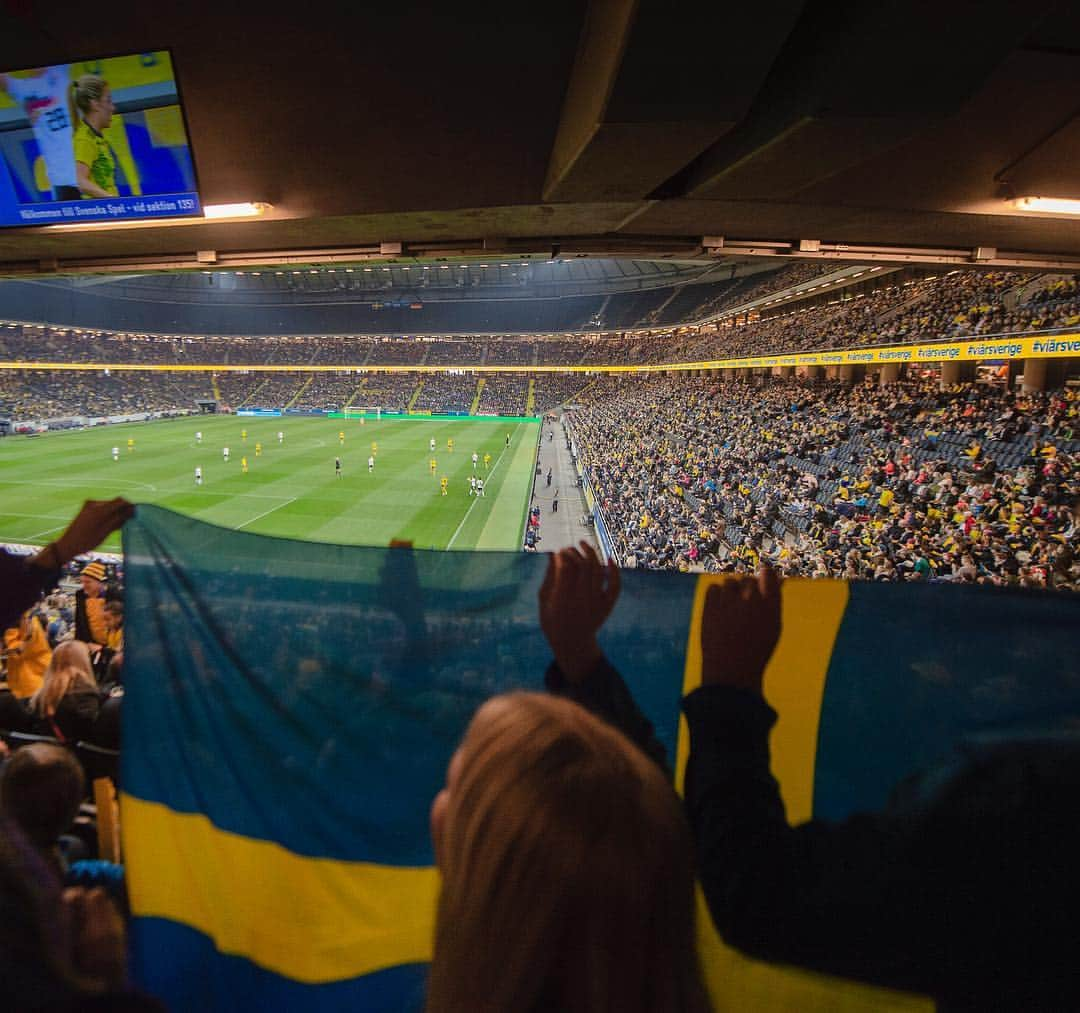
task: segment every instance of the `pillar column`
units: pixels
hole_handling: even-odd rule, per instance
[[[865,377],[865,367],[861,364],[845,364],[840,367],[839,377],[847,383],[854,385],[863,381]]]
[[[1025,359],[1023,363],[1023,373],[1022,388],[1023,392],[1033,392],[1047,389],[1048,359]]]
[[[899,380],[901,372],[901,363],[886,363],[882,365],[879,376],[879,386],[885,386],[896,382]]]
[[[806,367],[801,367],[803,376],[808,379],[814,380],[822,378],[824,374],[824,367],[820,366],[804,366]]]

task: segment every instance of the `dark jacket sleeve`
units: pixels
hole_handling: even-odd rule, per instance
[[[771,776],[768,736],[778,716],[758,694],[715,685],[695,690],[682,701],[690,732],[690,750],[685,782],[685,803],[697,845],[701,883],[713,921],[725,941],[750,955],[896,988],[935,992],[940,956],[934,954],[924,897],[927,888],[906,856],[905,825],[887,818],[860,816],[843,823],[809,822],[796,827],[789,826],[776,780]]]
[[[37,601],[44,592],[55,585],[59,577],[59,570],[46,568],[30,564],[29,557],[20,557],[0,550],[0,628],[6,628],[15,624],[22,613]]]
[[[583,681],[575,684],[570,683],[554,660],[545,672],[545,685],[550,692],[571,699],[619,730],[629,738],[662,768],[667,769],[666,749],[656,736],[653,725],[640,710],[619,673],[606,659],[602,659]]]

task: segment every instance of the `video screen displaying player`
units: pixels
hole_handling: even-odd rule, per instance
[[[79,200],[73,140],[75,121],[68,68],[62,65],[36,68],[20,76],[0,73],[0,87],[22,110],[28,121],[44,165],[45,179],[51,191],[52,200]]]
[[[0,227],[194,215],[200,211],[193,163],[170,54],[166,50],[69,63],[0,71]]]

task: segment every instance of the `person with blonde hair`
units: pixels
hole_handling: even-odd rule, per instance
[[[63,743],[74,743],[89,736],[100,709],[100,700],[87,645],[77,639],[58,644],[44,673],[41,687],[25,703],[30,727],[25,729],[34,733],[54,736]]]
[[[436,861],[442,877],[427,1001],[428,1013],[468,1010],[478,1013],[528,1013],[534,1011],[645,1013],[703,1013],[710,1008],[697,959],[694,922],[694,859],[689,827],[668,776],[640,735],[632,739],[570,699],[521,691],[493,698],[478,710],[450,764],[446,785],[433,802],[431,818]],[[569,549],[553,557],[541,596],[541,621],[559,660],[585,654],[618,595],[617,571],[602,568],[594,555]],[[563,675],[571,682],[579,672],[572,663]],[[652,727],[638,716],[648,738]]]
[[[96,198],[116,197],[119,193],[116,182],[116,160],[111,147],[104,133],[110,125],[115,108],[109,86],[100,76],[85,73],[73,83],[73,101],[81,119],[74,133],[74,147],[78,188],[83,197]]]

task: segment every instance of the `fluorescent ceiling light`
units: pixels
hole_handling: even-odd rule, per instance
[[[271,204],[259,202],[246,202],[242,203],[204,206],[202,215],[111,221],[62,223],[40,226],[40,230],[89,231],[105,231],[186,226],[203,224],[208,219],[231,219],[260,217],[273,208]]]
[[[1025,211],[1049,213],[1053,214],[1080,215],[1080,200],[1063,198],[1027,196],[1017,199],[1013,203],[1018,210]]]
[[[204,205],[203,210],[204,217],[209,219],[259,217],[264,215],[266,211],[271,209],[271,205],[263,202],[241,202],[236,203],[213,205]]]

